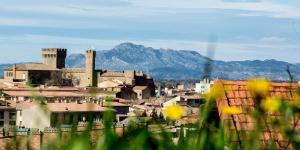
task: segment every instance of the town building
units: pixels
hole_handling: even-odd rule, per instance
[[[213,81],[211,81],[208,79],[202,79],[204,80],[200,81],[200,83],[196,83],[195,91],[198,93],[203,94],[205,94],[209,92],[211,88],[212,84],[213,86]]]
[[[150,94],[151,96],[155,96],[155,87],[154,83],[153,78],[148,75],[147,75],[140,71],[129,71],[129,70],[121,72],[111,71],[105,70],[100,73],[98,73],[98,87],[102,86],[103,88],[103,82],[106,82],[105,84],[111,84],[108,86],[113,86],[111,85],[117,86],[117,84],[121,85],[125,85],[128,87],[134,88],[136,86],[145,86],[150,90]],[[113,81],[110,83],[108,83],[105,81]],[[116,83],[111,83],[113,82],[115,82]]]
[[[182,96],[177,96],[163,103],[162,102],[162,107],[167,107],[173,105],[186,105],[190,107],[197,107],[201,106],[199,105],[204,103],[204,99],[202,98],[198,95],[180,95]]]
[[[60,127],[63,125],[77,125],[81,122],[89,122],[98,123],[102,120],[103,112],[109,110],[109,108],[102,107],[94,103],[43,103],[39,101],[21,101],[14,104],[17,109],[17,115],[16,126],[20,127],[33,128],[38,129],[42,131],[46,128],[53,127]]]
[[[182,107],[185,111],[185,117],[188,117],[194,115],[199,115],[199,109],[201,104],[204,104],[204,98],[203,98],[198,95],[180,95],[182,96],[177,96],[165,102],[161,103],[162,110],[164,110],[168,107],[174,105],[178,105]]]
[[[85,54],[85,68],[66,68],[65,64],[65,60],[67,55],[67,50],[59,48],[43,48],[42,51],[42,63],[37,63],[15,64],[10,68],[4,69],[4,80],[11,82],[17,82],[30,83],[31,85],[60,86],[90,87],[100,87],[104,89],[120,90],[120,87],[125,86],[131,88],[131,89],[136,86],[147,86],[150,90],[151,96],[155,96],[155,87],[153,79],[149,76],[140,71],[126,71],[120,72],[104,70],[97,70],[95,67],[95,63],[96,51],[92,50],[87,50]],[[112,81],[109,84],[108,81]],[[106,88],[105,85],[109,85]],[[117,84],[111,83],[113,82]]]
[[[65,64],[65,60],[67,55],[67,50],[59,48],[43,48],[42,51],[42,63],[33,63],[19,64],[15,64],[10,68],[4,69],[4,78],[6,81],[17,82],[26,82],[35,85],[35,84],[52,85],[71,85],[84,87],[88,87],[95,86],[96,80],[96,73],[101,72],[101,70],[95,70],[95,58],[96,52],[92,50],[87,50],[85,55],[86,59],[86,64],[85,68],[66,68]]]
[[[65,125],[72,125],[81,124],[90,121],[97,123],[101,121],[103,112],[108,110],[116,112],[116,121],[121,121],[127,118],[130,106],[127,100],[148,99],[155,95],[155,87],[153,79],[149,76],[140,71],[124,71],[120,72],[105,70],[96,70],[95,65],[96,51],[91,50],[87,50],[85,54],[85,68],[67,68],[65,62],[67,55],[67,50],[59,48],[44,48],[42,51],[42,63],[36,63],[14,64],[12,67],[4,69],[4,79],[0,79],[0,127],[7,129],[15,126],[19,127],[32,128],[43,130],[46,128],[59,127]]]
[[[15,107],[11,106],[10,102],[4,101],[2,98],[0,101],[0,128],[8,128],[12,126],[16,125],[16,113],[17,111]]]
[[[137,95],[137,99],[141,100],[142,99],[149,99],[151,96],[151,90],[146,86],[135,86],[134,88],[133,86],[133,90]]]

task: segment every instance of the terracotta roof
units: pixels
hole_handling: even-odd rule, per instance
[[[116,102],[103,102],[103,106],[105,107],[112,106],[112,107],[117,106],[130,106],[122,103]]]
[[[105,111],[110,110],[110,109],[103,107],[102,107],[99,105],[92,103],[84,103],[80,104],[74,103],[47,103],[46,107],[47,107],[50,112],[101,112]]]
[[[35,101],[22,101],[18,102],[12,101],[13,103],[12,104],[18,109],[27,109],[35,105],[37,105],[37,102]]]
[[[51,97],[80,97],[84,95],[70,91],[4,91],[2,92],[10,96],[24,96],[29,97],[34,96]]]
[[[8,83],[1,81],[0,82],[0,89],[6,88],[10,86],[14,86],[13,85],[9,85]]]
[[[179,96],[185,99],[200,99],[201,98],[199,94],[195,95],[181,95]]]
[[[222,83],[226,90],[226,94],[221,99],[217,101],[217,105],[219,113],[220,118],[224,125],[229,125],[225,127],[227,127],[227,131],[235,134],[236,135],[239,135],[243,133],[250,133],[253,128],[254,130],[255,124],[254,122],[248,113],[247,114],[248,110],[252,110],[256,109],[255,102],[252,96],[248,90],[246,81],[229,81],[219,80],[214,83]],[[283,98],[285,100],[292,100],[293,96],[295,93],[295,89],[300,87],[300,84],[294,83],[292,84],[283,82],[279,83],[274,82],[270,84],[273,86],[269,90],[269,96],[275,96]],[[283,143],[287,143],[287,139],[281,138],[284,136],[278,132],[274,130],[267,131],[267,130],[261,135],[260,139],[263,143],[269,140],[271,134],[275,135],[276,141],[276,145],[279,149],[288,147]],[[221,113],[223,108],[228,106],[234,106],[240,108],[243,112],[236,115],[227,115]],[[279,113],[270,113],[267,115],[271,118],[278,117]],[[233,143],[234,142],[238,142],[243,139],[240,136],[240,139],[235,136],[235,138],[231,139]],[[296,125],[300,130],[300,123]]]
[[[112,109],[106,108],[94,103],[80,103],[82,104],[74,103],[46,103],[44,106],[51,112],[100,112],[109,110],[113,110]],[[29,108],[37,105],[37,101],[23,101],[16,103],[16,107],[19,109],[27,109]]]
[[[154,107],[150,107],[146,105],[133,105],[133,108],[144,110],[149,111],[147,110],[152,110],[153,108]]]
[[[4,88],[5,91],[77,91],[81,90],[79,88],[71,87],[65,87],[53,86],[41,87],[31,88],[23,84],[20,84],[25,86],[20,87],[22,86],[16,86]],[[18,85],[18,83],[10,83],[14,85]]]
[[[128,104],[132,102],[131,100],[128,100],[120,98],[115,98],[114,101],[125,104]]]
[[[100,83],[98,83],[98,87],[101,88],[109,88],[114,87],[118,87],[122,84],[116,83],[118,82],[107,80],[109,81],[104,81]]]

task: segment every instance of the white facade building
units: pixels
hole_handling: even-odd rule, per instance
[[[210,92],[210,89],[213,84],[213,81],[211,81],[208,79],[202,79],[204,80],[200,81],[200,83],[196,83],[195,91],[198,93],[202,94],[206,94],[206,93]]]

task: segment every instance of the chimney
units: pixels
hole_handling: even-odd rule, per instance
[[[13,69],[13,79],[16,79],[16,64],[13,64],[12,71]]]

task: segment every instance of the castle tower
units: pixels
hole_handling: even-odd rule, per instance
[[[92,50],[87,50],[86,53],[86,59],[85,74],[86,78],[85,83],[86,86],[92,87],[96,86],[96,82],[95,69],[95,63],[96,51]]]
[[[46,48],[42,49],[42,52],[43,64],[51,66],[54,69],[58,69],[65,68],[65,59],[67,55],[67,49],[55,48]]]

